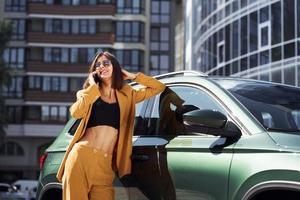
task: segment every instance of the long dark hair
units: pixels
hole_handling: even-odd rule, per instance
[[[122,88],[123,84],[123,78],[122,74],[121,67],[118,61],[114,55],[107,51],[103,51],[96,54],[94,59],[90,67],[88,72],[91,73],[95,71],[96,69],[95,65],[99,57],[104,56],[111,61],[113,67],[112,82],[112,88],[116,89],[118,90]],[[87,78],[83,85],[84,90],[85,89],[90,85],[88,79],[89,78]]]

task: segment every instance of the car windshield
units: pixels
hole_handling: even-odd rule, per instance
[[[267,130],[272,131],[289,132],[293,133],[300,134],[300,88],[279,84],[247,80],[218,79],[217,79],[214,80],[226,89],[238,99],[256,118]]]

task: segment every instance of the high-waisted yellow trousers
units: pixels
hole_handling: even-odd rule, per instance
[[[82,143],[75,143],[75,144],[70,152],[66,161],[64,173],[62,181],[63,193],[63,200],[114,200],[114,192],[113,181],[115,174],[112,168],[112,155],[106,153],[102,150],[92,147]]]

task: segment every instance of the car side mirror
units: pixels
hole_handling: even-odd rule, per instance
[[[227,120],[227,118],[225,115],[218,111],[208,110],[195,110],[185,113],[183,116],[183,121],[186,126],[190,126],[195,127],[191,129],[194,130],[202,130],[206,128],[207,130],[203,133],[207,134],[219,136],[224,137],[238,138],[241,136],[241,132],[239,128],[232,122]]]
[[[206,127],[210,128],[214,128],[219,129],[224,127],[227,121],[227,117],[225,115],[218,111],[208,110],[195,110],[185,113],[183,116],[183,120],[186,125],[194,125]]]

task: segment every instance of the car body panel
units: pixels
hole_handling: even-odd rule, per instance
[[[300,158],[300,154],[289,150],[281,148],[271,139],[267,133],[264,133],[242,138],[237,142],[234,148],[234,154],[231,166],[230,172],[229,199],[242,199],[246,192],[258,184],[271,181],[295,181],[300,182],[300,170],[299,166]]]

